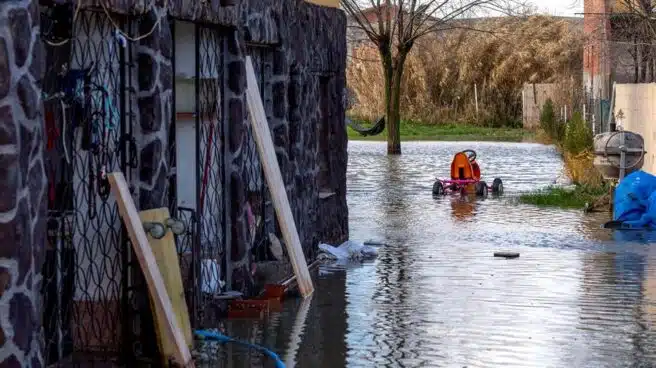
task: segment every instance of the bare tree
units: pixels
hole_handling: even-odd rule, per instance
[[[632,66],[634,77],[634,82],[639,83],[652,82],[656,80],[655,69],[656,57],[656,53],[654,49],[656,45],[656,3],[651,0],[617,0],[615,12],[611,19],[611,25],[613,36],[612,42],[623,44],[632,61]]]
[[[510,14],[520,7],[524,11],[522,0],[341,0],[342,7],[355,23],[358,30],[377,48],[382,64],[384,79],[387,132],[388,154],[401,154],[400,129],[400,103],[402,78],[407,57],[417,40],[431,33],[464,26],[458,23],[459,19],[481,12]]]

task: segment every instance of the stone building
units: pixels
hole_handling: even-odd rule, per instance
[[[252,58],[283,177],[307,259],[314,258],[318,241],[337,243],[348,238],[346,191],[347,142],[342,95],[345,84],[346,42],[346,16],[326,0],[311,1],[293,0],[129,1],[89,2],[20,0],[0,3],[0,167],[3,179],[0,206],[0,365],[34,367],[58,363],[73,365],[89,360],[111,360],[123,365],[157,356],[152,317],[142,275],[120,221],[115,201],[108,191],[107,172],[123,171],[139,210],[166,207],[187,226],[177,242],[193,327],[216,327],[214,296],[226,290],[255,294],[254,266],[275,259],[269,248],[270,234],[281,237],[250,128],[245,100],[245,56]]]

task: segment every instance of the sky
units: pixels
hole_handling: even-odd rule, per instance
[[[583,12],[583,0],[530,0],[537,8],[538,12],[547,12],[555,15],[566,16],[581,16],[581,14],[575,14]]]

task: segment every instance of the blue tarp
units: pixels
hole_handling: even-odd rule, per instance
[[[613,217],[615,221],[620,221],[632,228],[643,228],[656,229],[656,176],[650,174],[641,170],[632,173],[624,178],[620,183],[615,190],[614,207]]]

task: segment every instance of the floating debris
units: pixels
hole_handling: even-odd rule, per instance
[[[371,240],[368,240],[363,243],[363,244],[367,246],[376,246],[378,247],[383,246],[387,246],[387,244],[383,242]]]
[[[359,260],[372,259],[377,257],[378,253],[377,249],[359,242],[349,240],[345,242],[338,247],[336,247],[323,243],[319,244],[319,249],[330,258],[336,260]]]
[[[516,252],[495,252],[494,255],[494,257],[503,258],[509,259],[518,258],[520,257],[520,253]]]

